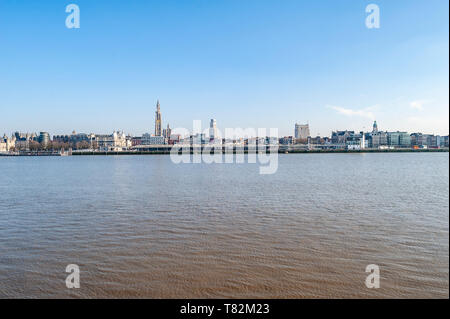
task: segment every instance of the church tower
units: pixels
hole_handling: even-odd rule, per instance
[[[375,122],[374,120],[373,129],[372,133],[377,134],[378,132],[378,128],[376,120]]]

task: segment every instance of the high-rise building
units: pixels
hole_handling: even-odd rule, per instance
[[[298,139],[307,139],[310,135],[310,133],[309,124],[295,124],[295,138]]]
[[[218,138],[217,128],[217,124],[215,119],[211,119],[210,124],[210,140],[214,140]]]
[[[155,136],[162,136],[162,121],[161,117],[160,104],[158,99],[156,106],[155,119]]]

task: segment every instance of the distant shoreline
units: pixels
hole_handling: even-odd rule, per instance
[[[374,153],[448,153],[450,148],[443,148],[441,149],[390,149],[382,150],[376,149],[354,150],[288,150],[290,151],[282,150],[277,151],[280,154],[345,154]],[[170,151],[163,150],[165,151],[111,151],[106,152],[104,151],[100,152],[96,151],[74,152],[69,156],[109,156],[132,155],[170,155]],[[68,156],[54,153],[40,153],[30,153],[16,154],[0,153],[0,157],[21,156],[31,156],[35,157],[42,156]],[[195,154],[191,150],[190,155]],[[244,154],[248,154],[248,151],[244,151]],[[232,154],[237,154],[234,150]]]
[[[396,153],[425,152],[449,152],[448,148],[443,149],[421,149],[417,150],[409,149],[385,150],[289,150],[291,151],[279,150],[278,153],[281,154],[305,154],[346,153]],[[139,151],[135,152],[131,151],[124,151],[122,152],[76,152],[72,153],[72,156],[89,155],[101,155],[105,156],[118,155],[169,155],[171,151]],[[195,154],[191,150],[190,155]],[[244,154],[248,154],[248,151],[244,151]],[[233,154],[236,154],[236,151],[233,151]]]

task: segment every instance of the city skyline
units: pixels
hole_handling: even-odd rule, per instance
[[[196,118],[207,124],[211,118],[216,118],[221,127],[278,127],[281,136],[292,135],[292,122],[311,123],[311,135],[328,135],[334,130],[345,129],[360,130],[369,127],[376,118],[387,131],[399,130],[447,135],[448,131],[448,3],[441,1],[418,2],[406,1],[380,1],[381,29],[368,29],[365,25],[365,2],[342,3],[285,1],[283,5],[269,0],[254,2],[228,1],[226,5],[203,1],[176,6],[161,1],[147,2],[138,1],[141,11],[117,1],[76,1],[80,8],[81,24],[80,29],[67,29],[64,23],[67,16],[64,4],[5,2],[0,7],[0,34],[4,49],[0,53],[0,88],[0,132],[45,130],[57,134],[64,134],[74,129],[85,132],[109,132],[120,129],[136,135],[150,131],[148,121],[154,115],[153,102],[156,96],[164,102],[165,116],[174,127],[190,127]]]
[[[15,130],[11,132],[3,132],[2,136],[8,137],[17,134],[24,134],[32,136],[38,136],[43,133],[48,134],[51,136],[67,136],[80,134],[99,134],[119,132],[129,136],[139,136],[146,135],[160,137],[166,137],[167,133],[172,131],[168,123],[166,129],[161,129],[163,124],[159,101],[158,99],[157,106],[157,111],[155,112],[154,125],[141,134],[134,134],[129,132],[129,130],[119,129],[114,129],[108,132],[102,131],[79,131],[74,129],[61,133],[53,133],[47,130],[40,129],[35,131],[29,130]],[[345,128],[335,129],[331,130],[329,134],[311,134],[299,133],[300,131],[305,132],[310,132],[310,124],[306,124],[292,123],[293,126],[291,132],[285,135],[278,134],[278,138],[287,137],[292,137],[298,139],[304,139],[308,137],[330,137],[336,132],[352,131],[353,132],[374,132],[374,128],[378,127],[377,120],[373,120],[371,125],[365,126],[362,128],[353,129]],[[203,135],[207,130],[209,136],[217,136],[217,131],[224,131],[225,128],[220,128],[217,124],[217,119],[209,119],[209,124],[201,127]],[[412,134],[418,134],[442,136],[447,136],[450,134],[436,134],[432,132],[404,130],[395,129],[389,130],[381,128],[380,131],[387,132],[402,132]],[[247,129],[250,127],[232,127],[232,129]],[[193,125],[191,127],[183,128],[192,133]],[[199,124],[204,124],[201,120]],[[155,133],[150,134],[151,130]],[[180,129],[178,127],[174,129]]]
[[[277,138],[293,138],[297,140],[304,140],[310,138],[316,139],[319,138],[327,138],[339,133],[353,132],[376,133],[401,133],[408,134],[412,136],[418,134],[428,136],[448,137],[449,134],[443,134],[443,135],[426,132],[422,132],[418,131],[414,132],[406,130],[378,130],[378,125],[376,120],[373,120],[372,130],[366,130],[365,126],[361,129],[340,129],[332,130],[329,135],[311,134],[310,131],[309,121],[305,124],[300,124],[296,122],[294,125],[293,134],[283,135],[278,134]],[[141,138],[143,138],[157,142],[154,144],[166,144],[160,139],[153,139],[153,137],[170,139],[172,130],[168,123],[166,128],[162,129],[163,125],[161,107],[159,99],[156,99],[156,108],[154,116],[154,133],[150,134],[151,129],[141,134]],[[39,134],[36,132],[21,132],[17,130],[11,133],[11,137],[19,135],[34,136],[38,137],[44,135],[48,136],[47,140],[51,140],[51,136],[59,138],[63,136],[69,136],[69,134],[51,134],[46,131],[38,130]],[[210,119],[209,129],[204,127],[202,133],[207,132],[211,141],[216,140],[215,137],[220,136],[224,137],[222,133],[218,134],[221,130],[217,125],[217,119]],[[114,129],[113,134],[119,134],[130,137],[139,137],[139,135],[128,133],[125,135],[124,130],[118,130]],[[202,123],[197,120],[193,120],[193,125],[191,135],[194,135],[194,127],[196,121],[200,124]],[[81,134],[88,135],[98,135],[98,132],[90,132],[87,134],[83,131]],[[73,130],[70,136],[79,135],[80,133],[75,130]],[[191,128],[182,128],[181,129],[189,132]],[[8,138],[8,134],[4,133],[3,137],[4,139]],[[189,137],[189,134],[181,137],[184,138]],[[238,129],[248,129],[247,127]],[[175,128],[175,130],[180,129],[180,128]]]

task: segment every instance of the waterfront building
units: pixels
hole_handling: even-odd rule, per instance
[[[71,135],[59,135],[53,136],[53,142],[61,143],[70,144],[70,147],[77,148],[81,147],[86,148],[87,145],[92,146],[92,139],[91,134],[80,133],[76,133],[74,130]]]
[[[168,123],[166,130],[165,128],[163,131],[163,136],[167,139],[169,139],[171,135],[171,131],[172,131]]]
[[[15,147],[15,137],[9,138],[5,135],[1,138],[0,139],[0,152],[8,152],[12,151]]]
[[[7,144],[5,140],[3,138],[1,139],[0,140],[0,153],[3,152],[8,152]]]
[[[332,144],[341,145],[345,145],[347,140],[348,139],[356,134],[355,133],[354,131],[350,131],[344,130],[346,131],[333,131],[332,134],[331,138]]]
[[[166,138],[163,136],[156,136],[146,133],[142,135],[141,141],[141,145],[162,145],[166,144]]]
[[[75,145],[78,143],[86,142],[90,143],[91,139],[89,135],[84,133],[77,133],[74,131],[73,131],[69,138],[69,142]]]
[[[298,139],[307,139],[310,135],[310,133],[309,124],[297,124],[296,122],[295,127],[295,138]]]
[[[447,135],[448,136],[443,136],[441,140],[441,147],[445,147],[448,148],[449,146],[449,136]]]
[[[54,141],[52,142],[63,143],[69,143],[70,139],[68,135],[54,135],[52,140]]]
[[[426,146],[428,146],[430,143],[431,145],[431,136],[426,134],[418,133],[412,133],[411,136],[412,145],[421,147]]]
[[[132,137],[131,142],[132,147],[141,145],[142,143],[142,137]]]
[[[181,135],[179,134],[171,134],[168,140],[168,144],[172,145],[180,143],[181,139]]]
[[[48,132],[40,132],[40,134],[38,140],[39,143],[44,146],[47,146],[50,141],[50,136]]]
[[[262,144],[267,145],[278,145],[279,143],[279,139],[276,137],[271,137],[267,136],[263,139],[264,143]]]
[[[376,148],[383,147],[388,145],[388,141],[387,132],[381,131],[376,134],[372,136],[372,141],[373,145],[372,146]]]
[[[15,140],[15,145],[16,149],[21,150],[29,150],[30,142],[35,141],[39,140],[38,139],[37,135],[34,133],[23,133],[15,132],[13,136]]]
[[[412,133],[410,136],[411,140],[411,144],[414,148],[414,146],[418,146],[420,145],[419,142],[420,137],[421,133]]]
[[[375,134],[372,134],[370,137],[369,147],[372,148],[378,148],[383,147],[388,145],[388,140],[387,133],[385,132],[379,132]]]
[[[388,132],[387,135],[388,145],[395,148],[404,148],[411,147],[411,135],[406,132],[402,132],[396,131],[398,132]]]
[[[427,148],[432,145],[431,144],[432,139],[430,135],[419,133],[412,133],[410,136],[411,142],[411,146],[414,148]]]
[[[161,115],[160,106],[159,100],[158,100],[156,105],[155,120],[155,136],[162,136],[162,119]]]
[[[323,144],[325,145],[329,145],[333,142],[331,142],[331,138],[329,137],[323,137]]]
[[[358,133],[360,134],[351,134],[347,137],[345,141],[346,149],[349,150],[362,150],[366,148],[365,134],[362,132]]]
[[[310,139],[311,143],[314,141],[316,145],[326,145],[331,148],[355,150],[359,150],[367,148],[368,144],[366,139],[367,135],[363,132],[356,133],[353,131],[344,130],[346,131],[333,131],[331,136],[331,140],[327,139],[320,139],[320,137],[316,137],[315,139]]]
[[[441,146],[441,136],[437,135],[431,135],[431,142],[430,147],[435,148],[440,148]]]
[[[16,148],[19,150],[29,150],[29,146],[30,140],[24,139],[17,139],[16,142]]]
[[[122,151],[127,149],[127,143],[125,133],[117,131],[110,135],[93,135],[90,137],[91,145],[96,144],[98,149],[102,151]]]
[[[308,144],[316,145],[320,145],[324,144],[324,140],[319,136],[315,136],[317,137],[308,137]]]
[[[284,145],[289,145],[294,144],[294,137],[292,136],[286,136],[279,139],[279,144]]]
[[[367,147],[372,148],[382,148],[388,145],[388,137],[387,132],[379,131],[378,126],[376,121],[374,121],[372,132],[365,134],[366,144]]]
[[[401,132],[399,136],[399,143],[400,147],[407,148],[405,147],[410,148],[411,146],[411,141],[410,134],[409,134],[406,132]]]
[[[217,127],[217,123],[215,119],[211,119],[210,122],[210,127],[209,131],[210,135],[210,141],[213,141],[219,138],[218,133]]]
[[[125,139],[126,148],[127,150],[131,148],[132,146],[132,144],[133,136],[132,136],[129,134],[128,134]]]
[[[438,140],[435,135],[431,134],[427,134],[426,136],[425,134],[426,140],[426,145],[429,147],[436,148],[437,146],[437,142]]]
[[[190,138],[190,144],[195,145],[203,145],[209,143],[207,142],[214,140],[212,139],[207,140],[207,135],[204,133],[197,133],[199,134],[191,135]]]
[[[14,135],[17,141],[17,139],[31,140],[35,140],[37,137],[36,133],[25,133],[15,132]]]
[[[448,136],[442,136],[429,134],[415,133],[410,134],[411,144],[414,147],[425,148],[433,148],[448,147]]]

